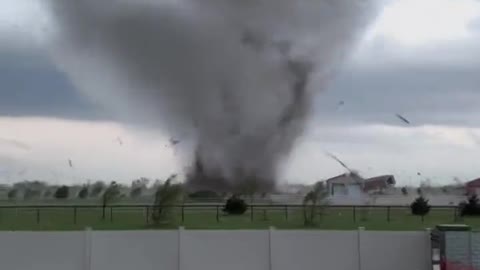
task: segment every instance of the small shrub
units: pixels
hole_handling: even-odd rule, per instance
[[[474,194],[475,195],[471,195],[468,199],[467,202],[463,202],[459,205],[460,209],[460,215],[463,216],[480,216],[480,208],[478,196]]]
[[[69,194],[69,187],[64,185],[64,186],[59,187],[56,191],[54,195],[55,198],[60,199],[64,199],[68,198]]]
[[[234,195],[228,199],[224,207],[223,211],[231,215],[241,215],[245,213],[248,207],[244,200]]]
[[[78,198],[83,199],[87,198],[88,196],[89,191],[87,186],[85,186],[79,191],[78,196]]]
[[[401,191],[404,196],[408,195],[408,191],[406,187],[402,187],[401,190]]]
[[[120,197],[120,192],[119,185],[114,181],[112,181],[108,188],[106,188],[101,198],[102,206],[102,219],[104,220],[106,217],[106,206],[112,203]]]
[[[120,186],[114,181],[112,181],[108,188],[105,189],[105,191],[102,196],[102,205],[105,209],[106,206],[110,204],[118,198],[119,198],[121,194],[120,190]]]
[[[171,206],[176,204],[182,199],[183,195],[183,186],[177,183],[173,183],[177,175],[173,173],[162,185],[158,185],[157,189],[155,193],[155,198],[152,215],[152,219],[155,225],[166,224],[170,223],[174,221],[174,210]]]
[[[7,196],[9,200],[15,200],[17,198],[18,190],[16,189],[11,189],[10,191],[9,189]]]
[[[429,201],[422,196],[420,196],[410,205],[411,211],[411,212],[413,215],[424,216],[428,214],[430,210],[431,206],[429,205]]]
[[[96,181],[92,186],[91,191],[89,195],[91,196],[89,197],[97,197],[103,192],[106,187],[105,183],[101,181]]]

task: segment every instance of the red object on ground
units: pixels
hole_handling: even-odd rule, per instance
[[[467,194],[471,195],[476,194],[480,191],[480,178],[478,178],[473,180],[472,180],[466,183],[465,186]]]
[[[480,270],[480,269],[476,268],[472,266],[469,266],[458,263],[450,262],[442,262],[441,265],[441,270]]]

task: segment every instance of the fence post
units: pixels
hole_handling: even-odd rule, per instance
[[[390,222],[390,211],[391,207],[389,205],[387,208],[387,222]]]
[[[426,249],[425,253],[426,255],[426,268],[424,269],[432,269],[432,256],[431,239],[431,228],[427,228],[425,229]]]
[[[77,224],[77,207],[75,206],[73,210],[73,218],[74,224]]]
[[[284,207],[285,213],[285,219],[288,220],[288,205],[285,205],[285,209]]]
[[[469,269],[474,269],[473,266],[472,249],[472,232],[471,229],[468,233],[468,259],[469,265],[468,263]]]
[[[219,207],[217,204],[216,209],[216,219],[217,223],[220,221],[219,216]]]
[[[362,239],[362,234],[365,230],[365,228],[363,227],[359,227],[357,231],[357,243],[358,261],[358,270],[363,270],[362,265],[362,251],[361,253],[362,247],[361,241]]]
[[[92,232],[90,227],[86,227],[85,229],[84,242],[84,265],[83,269],[87,270],[91,270],[91,257],[92,251],[91,253],[92,245]]]
[[[252,223],[253,221],[253,207],[251,204],[250,209],[250,217]]]
[[[36,221],[38,225],[40,222],[40,210],[38,207],[36,210]]]
[[[185,219],[184,212],[184,206],[182,203],[181,210],[181,216],[182,222],[183,224]]]
[[[149,206],[146,206],[146,217],[145,217],[146,219],[146,223],[148,226],[149,222],[149,218],[150,214],[149,210],[150,210]]]
[[[273,261],[272,254],[273,256],[272,247],[272,241],[275,228],[276,227],[270,226],[269,229],[269,234],[268,238],[269,244],[268,242],[269,256],[269,268],[267,269],[272,270],[273,268]]]
[[[455,205],[454,210],[453,214],[454,213],[453,221],[456,222],[457,220],[457,213],[458,215],[457,211],[457,207]]]
[[[113,206],[111,206],[110,209],[110,222],[113,222]]]
[[[178,229],[178,258],[177,256],[178,261],[177,262],[178,266],[178,270],[179,270],[183,269],[182,264],[182,235],[184,231],[184,227],[180,226]]]
[[[353,221],[356,222],[356,206],[353,206]]]

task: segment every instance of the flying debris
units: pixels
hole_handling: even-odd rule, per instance
[[[334,155],[332,153],[326,152],[326,155],[338,162],[340,165],[346,169],[351,173],[354,171],[350,169],[344,162]]]
[[[20,170],[17,174],[18,176],[22,176],[28,171],[26,167],[25,169]]]
[[[171,137],[169,140],[169,144],[165,145],[165,148],[172,148],[173,150],[173,154],[176,155],[177,150],[175,146],[179,144],[181,141],[177,139],[175,139]]]
[[[400,119],[402,121],[407,124],[411,124],[410,121],[401,115],[400,114],[396,114],[396,117]]]
[[[174,146],[180,143],[181,141],[177,139],[171,138],[169,140],[171,146]]]
[[[116,140],[119,144],[119,145],[123,145],[123,141],[122,141],[121,137],[117,137]]]
[[[343,101],[338,102],[337,106],[337,110],[338,110],[344,106],[345,104],[346,103],[342,100]]]
[[[27,144],[17,140],[11,139],[0,138],[0,144],[4,144],[16,147],[17,148],[27,151],[31,150],[31,147]]]
[[[71,159],[68,160],[69,167],[73,168],[73,163]]]
[[[351,176],[357,183],[361,184],[363,180],[361,179],[363,179],[357,170],[353,169],[352,169],[346,165],[347,164],[334,155],[332,153],[326,152],[325,154],[336,161],[343,167],[348,171],[349,176]]]
[[[255,50],[256,51],[262,51],[266,45],[266,41],[263,39],[261,35],[252,31],[245,31],[242,36],[241,41],[241,43]]]
[[[171,174],[167,179],[166,181],[171,181],[177,178],[178,174]]]
[[[419,172],[417,172],[417,175],[419,176],[423,175]]]

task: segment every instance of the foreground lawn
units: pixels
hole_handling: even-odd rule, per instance
[[[228,216],[219,211],[217,216],[216,206],[206,207],[185,207],[183,211],[183,222],[181,208],[174,209],[174,218],[170,224],[158,227],[151,224],[150,213],[146,208],[124,208],[120,207],[106,208],[105,219],[102,218],[103,213],[101,208],[77,208],[57,206],[58,208],[43,209],[31,208],[26,209],[4,208],[0,209],[0,230],[8,231],[23,230],[37,231],[48,230],[82,230],[88,227],[97,230],[131,230],[154,229],[170,229],[182,226],[188,229],[266,229],[273,226],[279,229],[311,229],[352,230],[361,226],[369,230],[422,230],[426,228],[433,228],[436,224],[459,223],[471,225],[475,229],[480,228],[480,219],[474,218],[468,218],[454,221],[455,217],[453,209],[433,209],[422,221],[421,217],[411,215],[408,208],[378,208],[366,209],[340,208],[327,208],[317,218],[317,225],[312,227],[305,227],[303,223],[303,212],[300,208],[270,207],[255,207],[252,214],[250,209],[242,216]]]

